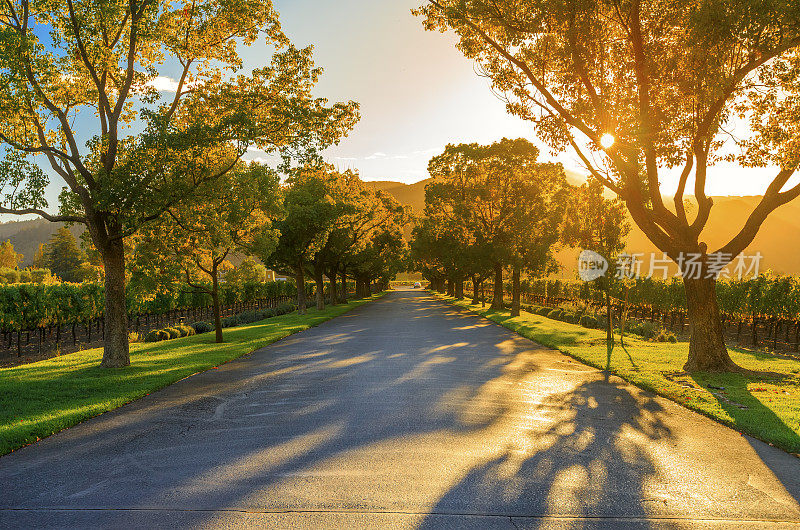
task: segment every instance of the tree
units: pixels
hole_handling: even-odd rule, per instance
[[[463,298],[463,286],[464,280],[479,271],[478,267],[485,271],[491,269],[493,253],[489,245],[483,245],[477,240],[471,223],[472,219],[471,200],[474,190],[469,187],[472,183],[467,177],[468,168],[463,162],[463,152],[451,151],[452,158],[448,159],[446,149],[444,154],[433,159],[429,164],[429,171],[435,178],[425,187],[425,208],[424,213],[428,222],[418,226],[416,246],[418,256],[422,257],[425,253],[438,263],[439,273],[447,281],[447,293],[459,299]],[[475,261],[479,248],[488,252],[480,255],[488,259]]]
[[[356,172],[348,171],[341,175],[340,183],[343,187],[344,193],[339,196],[344,204],[339,216],[320,253],[330,283],[331,303],[335,304],[339,298],[346,302],[346,286],[348,269],[361,258],[357,257],[368,244],[376,231],[385,230],[392,225],[404,226],[408,220],[408,216],[404,208],[389,194],[367,188],[361,180]],[[337,293],[337,275],[341,275],[341,297]]]
[[[519,276],[522,269],[544,272],[550,259],[550,247],[556,242],[563,200],[558,198],[567,182],[561,165],[537,163],[539,150],[526,139],[504,139],[489,145],[467,144],[446,146],[444,153],[430,160],[429,173],[435,178],[426,188],[426,213],[440,228],[449,232],[438,245],[441,251],[450,250],[444,255],[450,263],[441,263],[458,286],[468,276],[482,277],[489,262],[494,273],[494,292],[492,308],[503,308],[503,268],[511,265],[516,308],[511,311],[519,312]]]
[[[497,145],[496,152],[491,158],[490,172],[500,175],[501,183],[509,189],[509,212],[505,219],[503,227],[508,248],[508,258],[512,271],[512,293],[511,316],[519,316],[521,303],[520,277],[522,270],[540,276],[559,270],[553,255],[553,248],[558,239],[567,195],[567,185],[565,173],[561,164],[537,162],[539,150],[526,140],[520,139],[512,142],[504,140]]]
[[[431,205],[429,210],[439,210],[452,213],[448,215],[457,221],[471,236],[471,243],[489,250],[489,258],[494,275],[494,293],[492,308],[503,308],[503,292],[502,281],[504,265],[507,261],[506,233],[504,223],[511,206],[507,193],[510,189],[500,182],[501,174],[489,172],[490,151],[499,145],[483,146],[473,144],[447,145],[444,152],[429,161],[428,171],[435,180],[426,187],[426,203]]]
[[[799,137],[800,117],[800,3],[790,0],[754,4],[751,0],[720,2],[564,2],[430,0],[418,10],[428,30],[455,30],[460,51],[477,61],[497,92],[504,94],[510,112],[534,123],[540,137],[556,149],[571,147],[595,177],[624,201],[634,221],[654,244],[679,264],[683,273],[692,335],[685,370],[737,371],[724,343],[715,287],[719,262],[729,262],[751,243],[768,214],[800,195],[800,185],[786,186],[800,163]],[[705,192],[709,166],[724,158],[750,166],[779,166],[757,207],[745,217],[738,233],[714,253],[701,238],[714,202]],[[681,170],[672,208],[661,197],[663,174],[672,167]],[[691,179],[699,208],[693,218],[687,214],[683,197]],[[700,274],[689,274],[685,257],[697,254]],[[729,136],[736,119],[750,124]]]
[[[10,239],[0,243],[0,268],[6,268],[13,269],[23,260],[23,255],[15,251]]]
[[[428,216],[416,220],[415,226],[412,230],[412,238],[410,248],[410,255],[413,267],[421,273],[430,283],[431,288],[442,293],[447,273],[443,258],[447,252],[441,243],[448,241],[440,236],[440,223]]]
[[[591,177],[587,183],[570,192],[570,198],[561,233],[561,239],[567,245],[576,246],[596,252],[605,258],[609,265],[607,273],[598,279],[601,288],[604,292],[606,301],[607,361],[606,369],[610,369],[610,362],[613,345],[613,316],[610,292],[615,273],[615,265],[619,254],[625,247],[625,238],[630,230],[625,214],[624,204],[619,199],[606,199],[603,195],[603,183]]]
[[[221,270],[229,265],[227,260],[233,252],[268,254],[274,249],[278,237],[271,223],[279,215],[279,180],[276,172],[266,166],[240,162],[233,170],[203,186],[191,201],[169,209],[166,216],[142,230],[136,253],[139,263],[168,261],[171,265],[165,270],[180,273],[185,283],[195,291],[211,295],[217,343],[223,342],[219,281]]]
[[[46,268],[63,281],[68,282],[81,282],[85,280],[83,266],[86,261],[86,256],[80,248],[76,239],[67,227],[61,227],[51,238],[46,246],[45,257]]]
[[[352,257],[351,266],[353,276],[356,281],[356,291],[358,296],[363,298],[372,295],[372,284],[377,280],[381,289],[387,288],[391,279],[399,272],[407,268],[407,246],[404,239],[402,229],[404,222],[389,222],[373,230],[357,254]],[[398,206],[401,213],[404,209]]]
[[[345,135],[357,118],[356,103],[330,105],[310,93],[321,71],[313,65],[310,48],[296,49],[283,34],[271,0],[212,0],[207,2],[139,0],[98,2],[90,0],[30,4],[29,0],[10,0],[0,5],[0,70],[4,81],[0,90],[0,141],[7,156],[0,168],[0,213],[39,215],[49,220],[84,223],[103,260],[105,275],[105,339],[102,366],[117,367],[129,365],[125,283],[124,240],[190,196],[203,184],[229,172],[250,146],[305,160]],[[48,212],[43,193],[49,178],[26,157],[37,154],[48,161],[50,170],[66,183],[58,216]],[[245,74],[237,49],[263,37],[274,52],[271,63]],[[179,78],[172,82],[161,72],[167,65],[178,68]],[[164,98],[158,92],[165,85]]]
[[[336,237],[342,230],[348,226],[348,219],[356,213],[358,208],[359,188],[363,187],[357,173],[350,171],[341,173],[328,166],[325,171],[318,172],[317,176],[321,178],[326,191],[326,207],[317,211],[327,219],[324,236],[320,232],[319,247],[313,252],[313,256],[308,262],[308,269],[315,283],[315,292],[317,309],[322,311],[325,307],[323,278],[325,274],[331,275],[335,278],[335,267],[341,266],[342,248],[342,242]]]
[[[324,166],[306,166],[293,170],[287,180],[283,195],[283,206],[284,217],[275,224],[280,234],[276,249],[272,252],[257,255],[276,270],[294,276],[298,293],[298,309],[301,314],[306,314],[306,297],[305,286],[306,270],[310,263],[326,243],[337,215],[339,207],[330,193],[328,177],[331,168]]]
[[[47,268],[46,251],[46,246],[44,243],[40,243],[34,256],[32,264],[33,268],[42,269]]]
[[[267,281],[267,272],[266,267],[251,256],[247,256],[239,265],[225,275],[225,281],[239,285],[244,285],[250,283],[262,283]]]

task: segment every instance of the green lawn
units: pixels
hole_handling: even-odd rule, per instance
[[[752,370],[780,373],[779,378],[749,377],[737,374],[686,373],[682,369],[688,354],[688,343],[657,343],[625,337],[625,349],[617,345],[614,349],[611,360],[611,371],[635,385],[650,390],[745,433],[793,453],[800,453],[800,361],[775,357],[771,355],[732,348],[731,355],[736,364]],[[523,311],[520,317],[511,318],[509,310],[497,311],[439,295],[443,299],[477,313],[540,344],[557,349],[587,364],[605,369],[606,359],[605,331],[594,330],[532,314]]]
[[[225,344],[215,344],[213,332],[194,336],[155,343],[131,344],[131,366],[119,369],[104,369],[99,367],[102,349],[91,349],[43,361],[0,370],[0,455],[4,454],[87,419],[135,400],[193,374],[207,370],[253,351],[289,335],[319,324],[383,295],[379,294],[373,297],[327,308],[322,312],[311,309],[305,316],[294,313],[272,318],[253,324],[224,330]]]

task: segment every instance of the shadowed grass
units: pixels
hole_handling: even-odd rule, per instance
[[[761,352],[731,349],[731,356],[737,364],[750,370],[775,373],[777,377],[746,376],[739,374],[697,373],[688,374],[681,369],[688,355],[688,343],[657,343],[626,336],[624,349],[617,344],[611,357],[611,372],[642,388],[650,390],[733,428],[793,453],[800,453],[800,361],[772,356]],[[559,350],[589,365],[603,369],[606,361],[605,330],[594,330],[532,314],[523,311],[519,317],[512,318],[508,310],[493,310],[437,294],[440,298],[481,315],[540,344]]]
[[[379,294],[373,297],[327,308],[323,311],[309,310],[307,315],[300,315],[296,312],[247,325],[224,330],[225,343],[216,344],[212,333],[153,343],[131,344],[131,366],[119,369],[99,368],[103,349],[96,348],[21,366],[0,369],[0,455],[4,454],[87,419],[135,400],[186,377],[212,368],[265,346],[289,335],[310,328],[383,295]]]

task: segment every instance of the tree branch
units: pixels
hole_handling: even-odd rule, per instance
[[[11,209],[0,206],[0,213],[14,215],[37,215],[51,222],[66,222],[87,224],[87,220],[85,217],[66,215],[52,215],[40,209],[35,208]]]

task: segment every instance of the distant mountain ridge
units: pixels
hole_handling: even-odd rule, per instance
[[[762,254],[761,270],[771,269],[780,274],[800,275],[800,199],[778,208],[766,221],[746,253],[751,255],[758,251]],[[716,196],[708,224],[703,233],[703,240],[707,242],[710,249],[715,250],[735,235],[742,226],[746,218],[761,198],[757,196]],[[30,266],[40,243],[46,243],[63,224],[37,219],[22,221],[0,223],[0,241],[11,240],[16,251],[24,255],[20,267]],[[388,180],[382,181],[367,181],[366,185],[377,190],[382,190],[394,196],[400,203],[411,207],[414,215],[421,215],[424,210],[425,187],[431,178],[410,184]],[[627,241],[628,252],[660,253],[631,220],[632,229]],[[566,249],[557,255],[564,268],[563,276],[571,278],[574,274],[577,252]],[[73,225],[70,230],[77,238],[84,230],[83,225]],[[696,204],[692,197],[688,197],[689,203],[688,212],[691,216],[696,210]],[[579,174],[568,174],[568,180],[574,184],[582,182]],[[672,204],[671,197],[665,200],[667,205]],[[406,237],[410,237],[410,227],[406,232]]]
[[[764,271],[770,269],[777,273],[784,274],[800,275],[800,199],[779,208],[768,217],[755,239],[744,253],[752,255],[759,251],[763,256],[760,269]],[[708,223],[703,233],[703,239],[711,251],[716,250],[731,239],[742,227],[747,217],[760,200],[760,196],[714,196],[714,203]],[[415,215],[421,215],[424,209],[424,188],[431,178],[412,184],[390,181],[373,181],[366,184],[392,194],[400,203],[411,206]],[[652,253],[662,255],[633,222],[629,221],[632,228],[627,240],[627,252],[641,252],[648,256]],[[577,252],[566,249],[557,255],[564,268],[563,276],[572,277],[575,267]],[[697,211],[694,197],[687,197],[688,202],[687,213],[691,216]],[[569,182],[576,185],[583,180],[578,173],[568,173]],[[666,206],[672,205],[672,197],[665,197]],[[649,266],[645,259],[644,273]]]
[[[0,223],[0,242],[10,240],[16,252],[23,254],[23,259],[19,267],[24,268],[32,265],[33,259],[40,244],[47,243],[50,239],[64,224],[51,222],[44,219],[34,219],[30,220],[15,221]],[[72,226],[70,230],[76,238],[79,238],[86,228],[82,225],[77,224]]]

